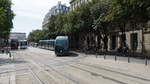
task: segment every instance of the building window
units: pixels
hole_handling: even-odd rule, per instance
[[[116,44],[117,40],[116,42],[116,36],[112,36],[111,39],[111,48],[112,50],[116,49]]]
[[[66,7],[64,7],[63,10],[66,10]]]
[[[136,50],[138,47],[138,34],[136,33],[132,33],[131,36],[131,46],[132,50]]]
[[[64,8],[62,5],[61,7],[62,11]]]
[[[58,8],[57,13],[59,13],[60,12]]]

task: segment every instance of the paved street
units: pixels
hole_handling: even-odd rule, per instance
[[[100,56],[99,55],[97,59],[94,55],[78,54],[74,53],[73,52],[71,56],[68,56],[56,57],[53,51],[35,48],[30,48],[26,50],[12,51],[12,56],[14,57],[9,58],[9,56],[0,54],[0,84],[150,84],[150,61],[148,66],[144,66],[144,60],[138,60],[134,62],[128,63],[127,62],[125,57],[125,59],[121,58],[120,59],[119,61],[114,61],[114,59],[109,57],[105,60]]]

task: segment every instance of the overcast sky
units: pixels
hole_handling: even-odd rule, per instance
[[[41,29],[42,25],[42,22],[44,17],[51,7],[56,5],[59,2],[57,1],[61,1],[63,5],[64,4],[67,3],[65,4],[69,5],[69,1],[71,0],[12,0],[13,5],[12,8],[14,12],[16,15],[13,21],[14,27],[12,30],[12,32],[21,32],[25,33],[24,32],[28,34],[33,30],[37,29]]]

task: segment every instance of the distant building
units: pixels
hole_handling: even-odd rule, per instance
[[[86,3],[93,0],[70,0],[71,8],[71,10],[73,10],[77,7],[83,3]]]
[[[10,35],[9,39],[15,39],[22,40],[26,40],[26,33],[15,32],[11,32]]]
[[[62,14],[69,12],[69,7],[66,6],[66,4],[61,4],[60,0],[57,5],[52,7],[49,11],[45,16],[42,26],[43,29],[47,29],[48,27],[47,28],[48,24],[49,20],[48,22],[49,18],[53,15]]]

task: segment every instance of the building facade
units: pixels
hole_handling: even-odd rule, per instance
[[[42,24],[42,28],[45,29],[49,28],[48,27],[49,18],[53,15],[62,14],[69,12],[69,8],[70,9],[67,5],[66,7],[66,4],[61,4],[60,0],[57,5],[52,7],[49,11],[45,16],[44,20]]]
[[[142,52],[145,53],[150,54],[150,21],[145,25],[147,25],[146,28],[141,27],[143,26],[140,27],[141,29],[130,30],[125,32],[126,42],[127,48],[128,46],[129,51],[133,52],[142,53]],[[117,50],[121,45],[121,32],[116,32],[118,33],[111,33],[108,40],[108,50],[111,51],[117,51]]]
[[[26,40],[26,33],[15,32],[11,32],[10,35],[9,39],[15,39],[22,40]]]
[[[146,30],[144,29],[142,25],[144,24],[139,24],[137,25],[137,29],[132,28],[134,29],[132,30],[128,30],[125,32],[125,36],[126,40],[125,39],[125,44],[128,48],[128,50],[132,52],[132,51],[134,52],[141,53],[145,52],[149,54],[150,54],[150,21],[147,21],[149,22],[143,25],[147,25],[146,28],[147,26]],[[82,48],[91,47],[92,47],[93,50],[97,44],[100,44],[100,49],[98,50],[103,51],[104,49],[104,43],[99,39],[98,39],[97,35],[96,35],[92,32],[88,32],[88,34],[83,35],[86,36],[82,38],[78,37],[81,42],[78,44],[82,46]],[[122,33],[118,31],[114,31],[116,32],[110,32],[109,36],[108,37],[108,45],[107,43],[108,47],[108,51],[116,52],[122,45],[125,45],[122,42]],[[70,0],[71,10],[74,10],[83,3],[87,3],[93,0]],[[132,27],[131,24],[127,24],[126,27],[131,29],[133,29],[129,27]]]
[[[83,3],[86,3],[93,0],[70,0],[71,10],[73,10],[77,7]]]

